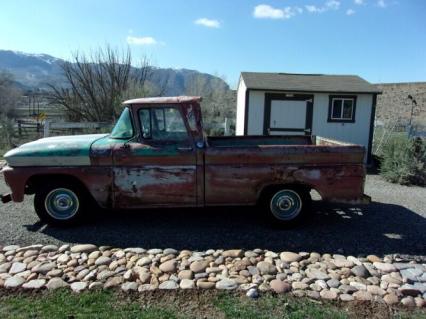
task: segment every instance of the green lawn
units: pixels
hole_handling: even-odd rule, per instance
[[[255,318],[325,318],[323,319],[368,317],[383,318],[426,318],[426,313],[418,310],[411,311],[390,309],[383,305],[379,306],[367,304],[339,304],[324,303],[303,298],[294,298],[269,294],[262,295],[258,300],[250,300],[242,294],[234,293],[222,293],[215,291],[158,291],[140,294],[125,294],[112,291],[101,291],[85,292],[77,295],[69,291],[19,293],[0,290],[0,318],[156,318],[242,318],[246,319]]]

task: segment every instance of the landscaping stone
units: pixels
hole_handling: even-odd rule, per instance
[[[277,293],[285,293],[290,291],[291,289],[291,287],[289,283],[282,281],[278,279],[275,279],[270,282],[270,286],[273,291]]]
[[[178,251],[172,248],[158,249],[97,247],[90,244],[77,246],[33,245],[24,247],[14,246],[0,247],[0,287],[30,289],[53,289],[67,288],[77,292],[87,289],[105,289],[112,288],[124,291],[148,291],[158,289],[208,289],[231,290],[238,289],[245,292],[249,298],[257,298],[259,292],[270,291],[277,293],[291,292],[296,297],[307,296],[308,298],[347,301],[382,301],[389,305],[400,304],[409,307],[424,307],[426,303],[426,265],[413,261],[407,262],[402,258],[391,256],[378,257],[371,255],[366,258],[349,256],[312,253],[278,252],[258,249],[247,251],[236,249],[228,250],[186,251]]]
[[[45,285],[46,281],[45,279],[34,279],[36,280],[32,280],[22,285],[23,288],[28,289],[39,289],[43,287]]]
[[[237,288],[238,286],[238,285],[234,280],[225,278],[221,280],[216,283],[216,289],[223,290],[232,290]]]
[[[302,258],[299,254],[291,252],[282,252],[280,255],[280,259],[285,262],[288,263],[297,262],[301,260]]]
[[[71,252],[74,253],[89,253],[94,251],[98,249],[97,248],[95,245],[89,244],[84,244],[80,245],[76,245],[72,247],[71,248]]]
[[[60,278],[53,278],[49,280],[49,281],[46,285],[47,289],[51,290],[55,290],[61,288],[63,288],[69,286],[65,281]]]
[[[4,284],[4,287],[7,288],[16,288],[21,286],[25,281],[25,279],[19,276],[15,276],[7,278]]]
[[[87,283],[85,282],[75,282],[73,283],[72,283],[70,287],[71,287],[71,288],[74,292],[78,293],[86,289],[87,287]]]

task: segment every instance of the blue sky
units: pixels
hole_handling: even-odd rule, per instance
[[[426,0],[264,0],[120,0],[36,0],[0,0],[0,49],[8,49],[34,53],[44,53],[63,58],[69,57],[71,52],[77,50],[88,51],[106,43],[116,47],[125,47],[129,45],[135,58],[146,53],[155,65],[163,67],[188,68],[223,76],[234,87],[241,71],[347,74],[357,74],[372,82],[426,81]]]

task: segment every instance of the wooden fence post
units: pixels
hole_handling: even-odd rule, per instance
[[[49,133],[50,121],[46,120],[45,119],[44,126],[44,137],[49,137]]]

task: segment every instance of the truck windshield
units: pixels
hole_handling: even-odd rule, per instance
[[[130,110],[126,107],[123,111],[111,133],[110,137],[112,138],[119,139],[127,139],[133,137],[134,133],[131,117]]]

